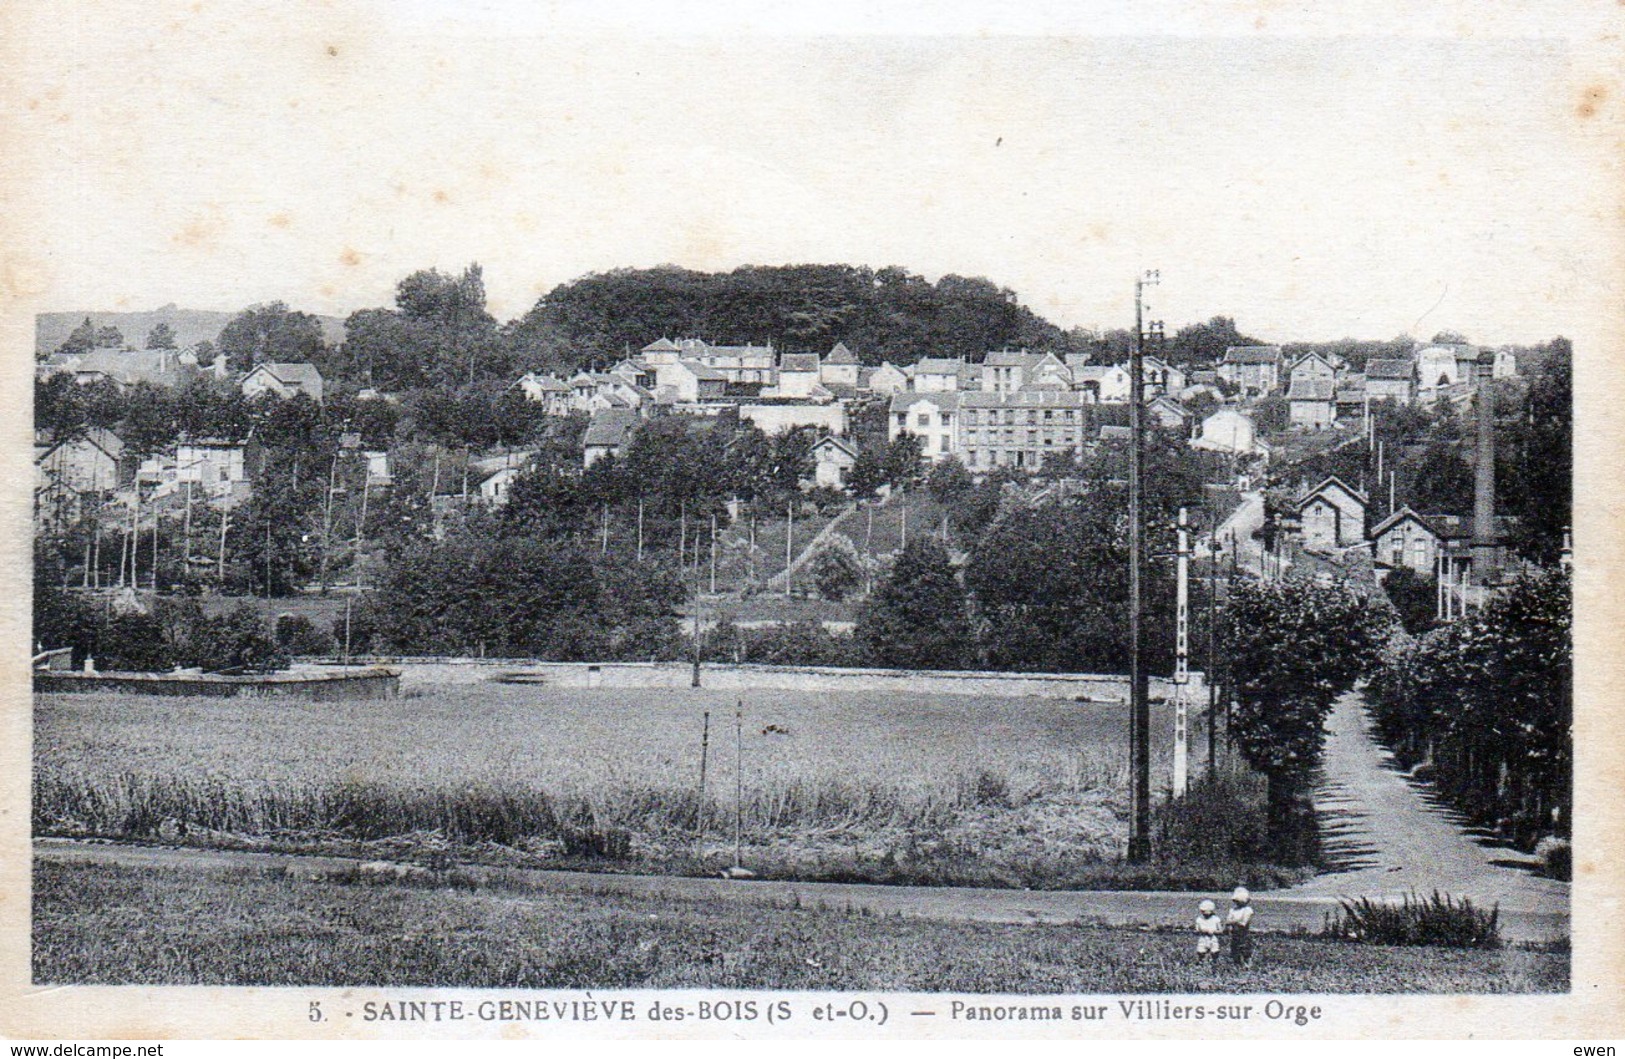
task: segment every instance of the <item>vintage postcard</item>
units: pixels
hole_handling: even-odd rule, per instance
[[[1059,11],[662,5],[76,2],[5,9],[1,162],[8,628],[0,770],[0,1036],[15,1039],[1031,1038],[1618,1037],[1621,1023],[1617,546],[1624,8],[1613,5],[1358,5],[1329,14],[1269,2]]]

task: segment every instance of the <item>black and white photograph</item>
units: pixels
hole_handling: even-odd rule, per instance
[[[6,305],[11,614],[30,650],[7,684],[2,934],[17,975],[0,990],[0,1035],[18,1039],[544,1037],[1617,1036],[1619,830],[1610,588],[1621,296],[1619,10],[1513,4],[1480,20],[1447,3],[1354,18],[1263,3],[1057,12],[838,6],[826,11],[609,5],[160,3],[11,9]],[[128,1008],[72,1006],[85,987],[115,987]]]

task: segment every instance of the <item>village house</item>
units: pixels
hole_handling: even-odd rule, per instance
[[[1147,403],[1148,422],[1164,430],[1177,430],[1182,432],[1188,429],[1191,416],[1187,408],[1179,401],[1167,395],[1162,395]]]
[[[815,443],[811,450],[814,464],[813,486],[844,491],[848,485],[848,477],[857,460],[857,450],[849,441],[831,436],[826,436]]]
[[[1436,524],[1448,531],[1454,528],[1470,536],[1465,527],[1459,525],[1460,520],[1447,520],[1437,517],[1425,518],[1405,505],[1391,514],[1372,529],[1370,536],[1373,548],[1373,559],[1378,566],[1393,569],[1407,568],[1424,577],[1435,576],[1444,538]]]
[[[1244,456],[1269,455],[1270,447],[1258,438],[1256,426],[1251,417],[1232,407],[1225,407],[1217,410],[1203,420],[1199,436],[1191,442],[1193,448]]]
[[[520,377],[513,385],[527,400],[541,404],[543,412],[548,415],[568,415],[572,408],[572,389],[567,383],[553,375],[532,372]]]
[[[1036,354],[1031,354],[1024,349],[1019,351],[1001,350],[986,353],[980,367],[980,384],[982,392],[995,393],[1011,393],[1023,389],[1028,383],[1030,371],[1041,358]]]
[[[315,365],[304,362],[265,362],[255,366],[241,381],[241,391],[246,398],[252,399],[264,393],[272,393],[285,400],[303,394],[319,404],[323,401],[323,378]]]
[[[1006,393],[982,391],[959,395],[960,432],[956,448],[968,469],[980,472],[1002,467],[1041,468],[1046,457],[1058,453],[1074,455],[1082,452],[1089,423],[1088,406],[1093,403],[1081,392],[1045,388]]]
[[[922,358],[913,366],[912,389],[918,393],[943,393],[956,392],[961,389],[961,374],[966,365],[962,359],[932,358]]]
[[[813,399],[830,400],[834,396],[820,384],[821,362],[817,354],[796,354],[784,353],[779,357],[777,385],[763,392],[764,396],[809,400]]]
[[[771,345],[717,346],[698,339],[689,338],[675,343],[679,350],[679,358],[696,362],[721,373],[729,384],[757,386],[770,385],[775,379],[775,352]]]
[[[1480,352],[1477,346],[1461,343],[1436,343],[1422,346],[1414,353],[1413,359],[1416,366],[1417,398],[1429,403],[1443,390],[1473,381]]]
[[[1145,396],[1177,394],[1186,387],[1187,376],[1181,369],[1155,356],[1143,356],[1142,361],[1142,376]]]
[[[655,398],[664,403],[692,404],[720,399],[726,393],[727,378],[722,372],[694,361],[674,359],[670,361],[652,364],[656,378]]]
[[[905,372],[889,362],[883,362],[869,374],[864,384],[860,374],[860,383],[871,393],[888,396],[906,391],[909,387],[910,379]]]
[[[257,440],[240,441],[206,437],[183,440],[177,444],[174,457],[174,481],[180,490],[191,488],[214,500],[240,500],[246,498],[254,467],[263,460],[263,452]]]
[[[912,434],[921,438],[923,456],[930,461],[936,461],[955,452],[955,429],[961,394],[954,392],[930,392],[893,395],[889,408],[888,439],[894,442],[904,434]]]
[[[180,386],[201,374],[196,356],[189,351],[161,350],[128,350],[113,348],[99,348],[76,354],[53,354],[40,363],[36,373],[43,379],[55,374],[70,374],[81,385],[105,379],[122,388],[141,382],[172,388]],[[217,358],[214,370],[215,377],[224,377],[225,364],[223,358]]]
[[[1376,359],[1367,362],[1365,374],[1365,389],[1368,399],[1373,403],[1391,399],[1401,404],[1411,404],[1415,398],[1414,381],[1415,365],[1409,359]]]
[[[522,468],[515,466],[504,466],[488,473],[479,481],[478,490],[481,502],[488,508],[499,508],[507,503],[513,483],[523,472]]]
[[[838,342],[820,362],[819,381],[824,387],[844,388],[854,391],[858,389],[860,378],[860,366],[857,356],[842,342]]]
[[[1280,389],[1282,353],[1280,346],[1230,346],[1217,368],[1219,378],[1247,393],[1268,394]]]
[[[1363,420],[1366,414],[1366,377],[1362,374],[1346,374],[1338,381],[1334,397],[1335,408],[1334,415],[1338,421],[1348,421]]]
[[[58,485],[80,495],[104,496],[130,481],[134,468],[125,458],[125,446],[116,434],[103,428],[92,428],[81,433],[36,446],[35,463],[40,473]]]
[[[611,409],[594,413],[583,437],[583,466],[588,469],[603,457],[619,455],[641,422],[641,417],[634,411],[623,409]]]
[[[1491,376],[1496,379],[1517,377],[1518,373],[1515,351],[1509,347],[1504,346],[1494,350]]]
[[[1302,542],[1306,550],[1328,552],[1365,543],[1366,538],[1365,525],[1367,502],[1365,495],[1350,487],[1335,476],[1330,476],[1303,494],[1293,506],[1301,527]]]
[[[1309,430],[1321,430],[1331,428],[1335,419],[1335,408],[1336,385],[1333,379],[1311,375],[1306,377],[1294,377],[1287,397],[1289,404],[1289,421],[1292,426]]]
[[[681,356],[680,346],[663,337],[648,344],[639,351],[638,359],[652,368],[657,368],[661,365],[675,363]]]
[[[1075,388],[1086,395],[1089,401],[1097,403],[1127,403],[1131,397],[1132,378],[1127,368],[1121,365],[1070,364]],[[1071,362],[1073,358],[1069,356],[1067,361]]]

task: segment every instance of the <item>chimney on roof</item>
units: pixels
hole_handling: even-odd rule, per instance
[[[1476,377],[1477,431],[1473,533],[1473,573],[1478,584],[1488,584],[1493,580],[1499,565],[1499,554],[1495,523],[1494,416],[1490,372],[1480,365],[1475,365]]]

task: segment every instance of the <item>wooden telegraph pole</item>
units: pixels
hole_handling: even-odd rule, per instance
[[[1150,717],[1149,704],[1149,680],[1143,656],[1142,585],[1143,543],[1142,522],[1142,482],[1144,451],[1144,424],[1143,420],[1144,372],[1143,348],[1145,339],[1143,288],[1158,283],[1161,275],[1153,269],[1135,279],[1135,326],[1131,343],[1130,383],[1129,555],[1131,766],[1131,814],[1128,859],[1131,863],[1147,863],[1151,855]]]

